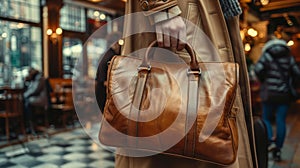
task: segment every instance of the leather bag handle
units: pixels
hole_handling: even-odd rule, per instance
[[[192,102],[188,103],[187,112],[187,125],[190,125],[190,128],[186,127],[185,129],[187,136],[185,140],[186,146],[184,152],[186,155],[193,156],[194,152],[195,142],[197,129],[195,119],[197,119],[198,105],[199,85],[199,81],[201,74],[201,70],[199,67],[194,50],[192,48],[189,44],[186,44],[185,48],[189,54],[191,59],[190,65],[190,69],[189,69],[187,74],[188,78],[188,99]],[[157,42],[155,39],[148,47],[145,54],[141,64],[138,69],[138,76],[135,89],[131,107],[130,109],[129,118],[134,118],[134,120],[128,120],[128,127],[127,134],[131,136],[138,136],[138,132],[139,128],[137,123],[134,121],[139,121],[140,111],[144,94],[144,92],[148,77],[151,67],[149,60],[149,53],[152,47],[157,46]],[[137,141],[128,141],[128,146],[137,146],[138,142]]]
[[[145,55],[142,61],[142,63],[139,68],[139,70],[143,70],[142,69],[146,70],[150,70],[151,68],[151,66],[149,60],[149,53],[152,47],[158,46],[157,40],[154,40],[148,47],[146,51]],[[190,66],[190,70],[193,71],[198,71],[200,73],[201,70],[200,70],[197,59],[196,60],[196,55],[194,51],[190,45],[186,43],[185,48],[189,54],[191,59]]]

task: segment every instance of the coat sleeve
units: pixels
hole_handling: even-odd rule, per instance
[[[300,80],[300,69],[295,60],[293,56],[291,59],[291,65],[292,75],[298,78],[296,79],[299,80]]]
[[[173,17],[177,16],[181,14],[181,11],[179,7],[177,6],[173,6],[175,7],[172,7],[163,11],[155,13],[149,16],[149,20],[151,25],[155,24],[156,23],[161,22],[168,19],[175,18]]]
[[[141,7],[141,8],[145,13],[145,15],[150,15],[155,13],[158,12],[165,10],[177,5],[177,0],[136,0],[134,1],[138,1]]]
[[[257,63],[255,64],[254,71],[256,75],[261,82],[264,81],[266,68],[267,60],[264,54],[263,54]]]
[[[150,23],[153,25],[154,24],[165,20],[170,19],[181,14],[181,11],[177,4],[177,0],[136,0],[134,1],[138,1],[141,8],[144,12],[145,16],[149,16]]]
[[[43,77],[40,78],[31,85],[30,84],[30,88],[24,93],[24,98],[28,98],[32,96],[36,96],[36,95],[40,94],[45,86],[45,82]]]

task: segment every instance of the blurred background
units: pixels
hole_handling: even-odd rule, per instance
[[[126,0],[0,0],[0,141],[0,167],[40,167],[113,167],[114,158],[112,153],[105,150],[92,141],[81,128],[82,125],[87,129],[93,130],[93,123],[89,121],[80,126],[75,110],[72,92],[73,86],[72,79],[80,79],[82,86],[88,86],[88,82],[93,81],[98,67],[99,56],[105,52],[108,44],[106,34],[123,31],[123,23],[119,21],[109,22],[124,15]],[[261,101],[259,95],[260,85],[253,71],[253,67],[260,57],[262,48],[270,36],[273,36],[285,40],[291,49],[292,54],[300,66],[300,0],[239,0],[243,11],[240,17],[240,34],[243,41],[244,50],[247,61],[251,87],[253,111],[257,116],[261,116]],[[48,82],[47,91],[47,97],[49,101],[46,106],[37,106],[32,109],[34,120],[33,129],[22,119],[24,110],[22,104],[16,100],[15,104],[8,104],[8,98],[7,93],[22,95],[29,85],[25,81],[31,67],[38,70]],[[276,163],[269,161],[269,167],[300,167],[299,157],[300,153],[299,147],[300,135],[294,131],[300,129],[299,115],[295,115],[299,110],[300,101],[292,103],[288,120],[288,129],[287,144],[284,150],[284,162]],[[86,103],[94,103],[92,98],[87,96],[94,88],[84,88],[78,92],[77,108],[88,112],[86,116],[98,123],[97,112],[93,111],[89,113],[89,108]],[[9,116],[1,114],[4,110],[8,110],[10,106],[18,113],[14,117],[20,118],[9,123]],[[74,67],[79,59],[84,65],[79,73]],[[91,35],[105,24],[105,30],[90,38]],[[82,144],[86,145],[86,149],[78,148]],[[84,153],[78,157],[78,152]],[[118,41],[121,46],[124,42]],[[100,155],[105,157],[99,160]],[[80,159],[84,164],[78,163]],[[77,153],[73,154],[75,148]]]

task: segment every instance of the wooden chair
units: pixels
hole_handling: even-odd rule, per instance
[[[35,131],[42,132],[46,133],[49,127],[48,112],[48,105],[47,107],[35,106],[31,106],[32,110],[33,118],[32,116],[34,123],[33,122],[34,129]]]
[[[70,79],[54,78],[50,78],[49,81],[50,87],[53,88],[49,92],[49,94],[51,102],[50,101],[49,115],[53,115],[52,116],[51,118],[55,117],[55,121],[56,121],[60,120],[63,127],[64,128],[66,128],[68,122],[72,123],[74,127],[74,120],[75,110],[73,102],[72,93],[72,80]],[[52,122],[54,122],[53,119]]]
[[[12,89],[6,88],[4,91],[4,95],[2,99],[2,101],[4,101],[5,109],[0,111],[0,118],[6,119],[5,120],[5,128],[6,132],[7,140],[10,140],[10,126],[13,124],[18,124],[17,126],[21,128],[22,129],[18,131],[21,131],[24,136],[26,136],[24,121],[23,113],[24,109],[23,100],[23,94],[24,90],[22,89]],[[16,120],[11,120],[14,119]]]

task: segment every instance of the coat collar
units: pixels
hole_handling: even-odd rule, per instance
[[[273,39],[269,41],[268,41],[264,46],[262,50],[263,53],[270,48],[275,45],[281,45],[287,47],[290,51],[290,49],[287,45],[286,41],[279,39]]]

